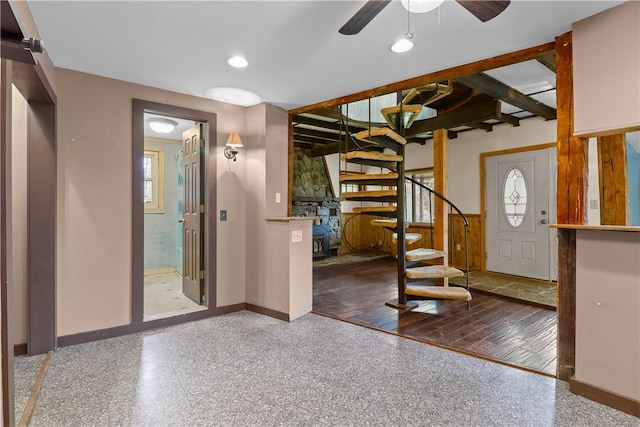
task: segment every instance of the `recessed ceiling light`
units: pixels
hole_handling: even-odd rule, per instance
[[[175,121],[167,118],[155,117],[157,118],[152,118],[148,120],[148,124],[151,129],[156,132],[166,134],[172,132],[179,123]]]
[[[248,66],[248,62],[244,57],[240,56],[235,56],[228,59],[228,64],[235,68],[244,68]]]
[[[391,46],[391,50],[395,53],[403,53],[408,51],[412,49],[414,44],[411,40],[413,34],[407,32],[403,38],[399,40]]]
[[[242,106],[253,106],[263,101],[257,94],[246,90],[226,87],[210,88],[205,92],[206,96],[212,99],[219,101]]]

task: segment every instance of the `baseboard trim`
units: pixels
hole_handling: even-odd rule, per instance
[[[27,355],[28,353],[28,348],[27,343],[22,343],[20,344],[15,344],[14,347],[14,356],[20,356]]]
[[[253,312],[280,320],[288,322],[291,320],[289,314],[284,313],[274,310],[255,305],[247,303],[245,305],[245,309]]]
[[[594,386],[583,383],[571,377],[569,381],[571,392],[610,407],[637,417],[640,417],[640,402]]]
[[[145,269],[144,272],[144,276],[175,273],[178,270],[174,267],[167,267],[165,268]]]
[[[116,337],[130,334],[184,323],[209,318],[216,316],[245,310],[245,303],[212,308],[205,310],[167,318],[144,322],[134,323],[97,330],[90,331],[67,335],[58,337],[58,346],[63,347]]]

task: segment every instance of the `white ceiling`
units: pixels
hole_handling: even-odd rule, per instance
[[[572,23],[623,2],[619,1],[513,1],[506,11],[491,21],[482,23],[453,1],[446,1],[439,11],[411,15],[411,30],[414,34],[415,49],[405,54],[393,54],[388,47],[407,31],[407,13],[398,0],[384,9],[359,35],[343,36],[337,30],[363,5],[363,1],[186,1],[28,1],[28,3],[53,63],[58,66],[202,97],[207,89],[220,86],[241,88],[255,92],[265,101],[287,109],[316,103],[454,66],[553,41],[556,36],[570,30]],[[240,70],[231,68],[225,61],[233,55],[243,55],[249,60],[249,67]]]

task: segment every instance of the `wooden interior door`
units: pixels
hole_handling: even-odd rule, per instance
[[[204,296],[204,205],[203,188],[204,190],[202,167],[204,160],[204,148],[202,137],[203,133],[202,124],[197,124],[183,133],[184,173],[184,191],[183,254],[183,293],[198,304],[202,304]]]

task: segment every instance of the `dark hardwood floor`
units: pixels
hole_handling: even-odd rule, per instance
[[[399,313],[396,309],[385,306],[385,302],[397,298],[397,277],[395,259],[390,258],[381,260],[313,268],[313,311],[317,313],[459,351],[554,376],[556,371],[556,346],[557,320],[555,311],[518,302],[497,296],[472,292],[471,310],[467,310],[465,301],[420,301],[420,307],[410,312]]]

